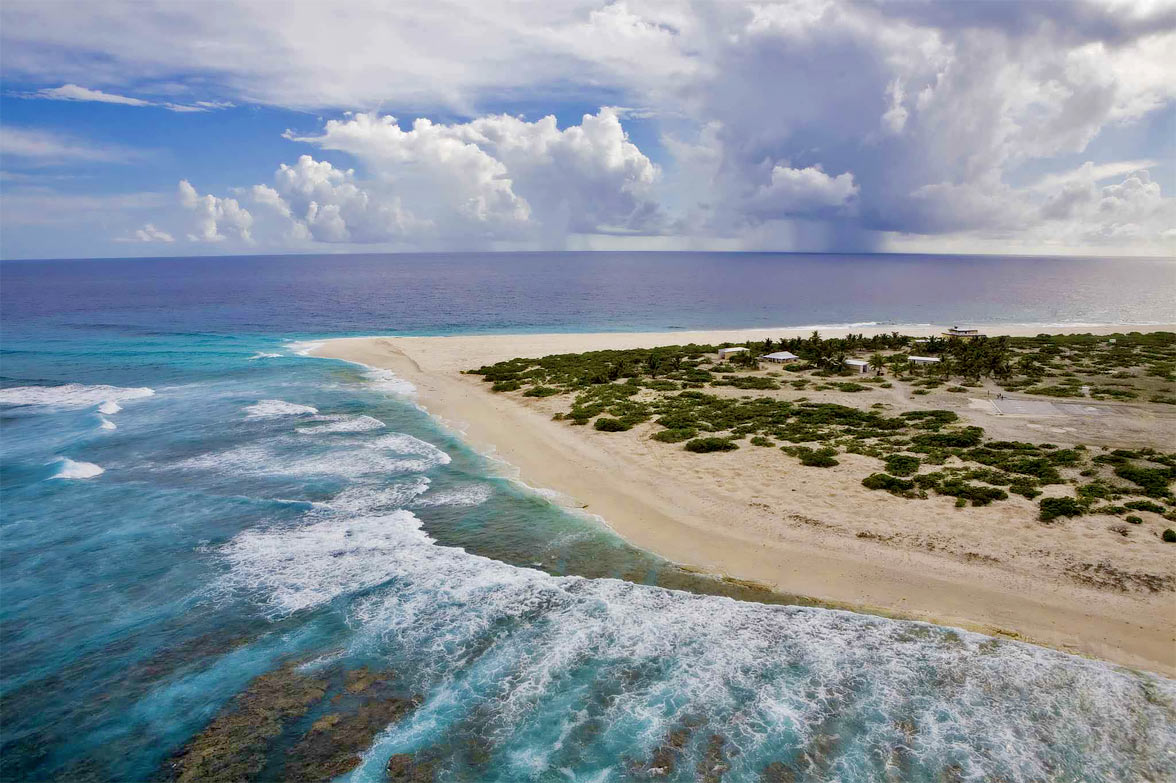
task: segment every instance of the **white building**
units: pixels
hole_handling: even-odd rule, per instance
[[[798,356],[788,351],[780,351],[765,355],[763,359],[769,362],[781,364],[799,360]]]
[[[910,356],[907,361],[913,365],[927,365],[938,364],[941,360],[937,357],[915,356]]]
[[[868,373],[870,369],[868,361],[859,359],[846,359],[844,362],[847,367],[852,371],[862,374]]]
[[[737,354],[746,352],[750,350],[745,347],[737,347],[720,348],[717,353],[720,360],[725,360]]]
[[[942,334],[946,337],[954,337],[964,339],[977,339],[985,336],[975,329],[966,329],[958,326],[954,326]]]

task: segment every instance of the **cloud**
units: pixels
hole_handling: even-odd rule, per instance
[[[365,177],[304,154],[293,165],[281,164],[272,181],[244,189],[260,212],[281,223],[280,235],[290,241],[366,243],[392,242],[458,245],[473,241],[511,241],[561,244],[573,233],[649,234],[662,231],[666,219],[652,193],[659,170],[628,138],[615,111],[605,108],[582,117],[580,124],[560,129],[553,116],[532,122],[505,115],[490,115],[465,123],[442,124],[419,118],[405,131],[392,116],[361,114],[327,122],[319,134],[302,136],[287,132],[287,138],[351,155],[363,166]]]
[[[181,180],[178,187],[180,205],[194,216],[194,233],[188,233],[188,240],[195,242],[221,242],[231,237],[247,243],[253,242],[250,232],[253,222],[253,217],[248,211],[240,206],[236,199],[205,195],[201,196],[187,180]]]
[[[97,143],[58,132],[41,129],[14,127],[5,124],[0,130],[0,157],[18,159],[25,164],[38,166],[80,162],[125,163],[141,156],[139,152],[117,145]]]
[[[148,223],[136,230],[128,236],[115,240],[122,242],[153,243],[172,243],[175,241],[172,234],[157,228],[152,223]]]
[[[146,106],[151,105],[148,101],[86,88],[75,84],[65,84],[56,88],[47,88],[39,90],[26,96],[54,100],[112,103],[134,106]]]
[[[777,164],[771,169],[770,183],[758,189],[749,201],[750,211],[758,217],[765,218],[795,216],[815,216],[845,209],[860,191],[849,171],[831,178],[816,165],[801,169],[791,168],[783,164]]]
[[[170,102],[155,102],[88,88],[70,83],[54,88],[44,88],[30,93],[20,94],[19,97],[66,101],[107,103],[141,107],[160,107],[175,112],[201,112],[232,107],[233,103],[220,101],[198,101],[192,104],[181,104]]]
[[[896,236],[956,240],[1074,241],[1101,248],[1108,234],[1153,250],[1155,211],[1141,217],[1142,203],[1170,204],[1171,140],[1107,142],[1123,128],[1149,122],[1176,102],[1170,52],[1176,49],[1176,6],[1169,2],[882,3],[805,0],[778,3],[621,0],[352,3],[344,15],[329,5],[303,4],[296,13],[274,15],[268,5],[227,0],[212,15],[196,4],[62,1],[52,6],[15,1],[0,6],[7,81],[60,85],[40,97],[140,101],[179,110],[215,107],[199,100],[163,105],[127,94],[184,95],[198,86],[205,98],[323,112],[330,120],[314,132],[288,134],[315,153],[269,182],[244,188],[258,241],[272,234],[288,242],[393,243],[406,247],[507,242],[561,248],[574,236],[679,236],[705,247],[718,242],[765,244],[783,249],[878,248]],[[501,113],[502,107],[639,106],[639,111],[603,109],[568,127]],[[346,165],[322,162],[319,148],[351,156]],[[1070,170],[1088,156],[1101,177]],[[1150,171],[1148,182],[1124,184],[1137,169]],[[642,128],[640,149],[621,126]],[[1126,190],[1104,196],[1107,178]],[[389,106],[412,123],[387,117]]]

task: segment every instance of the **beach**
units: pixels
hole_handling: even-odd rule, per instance
[[[1071,521],[1065,535],[1029,520],[1031,503],[1019,499],[958,514],[947,497],[916,503],[861,488],[856,454],[832,470],[805,469],[784,461],[776,450],[760,449],[703,457],[650,441],[642,426],[625,433],[601,433],[552,421],[557,401],[492,394],[480,377],[461,372],[514,357],[691,343],[710,344],[808,335],[815,327],[796,328],[632,333],[484,335],[441,337],[373,337],[329,339],[310,348],[308,353],[389,370],[414,384],[416,401],[475,448],[500,460],[503,472],[536,489],[554,492],[562,503],[595,515],[629,542],[689,568],[759,584],[784,593],[810,597],[833,606],[929,621],[1033,642],[1171,676],[1176,670],[1176,615],[1170,590],[1113,589],[1074,577],[1101,567],[1137,580],[1175,578],[1170,553],[1148,541],[1107,534],[1108,520],[1092,517]],[[1057,442],[1111,443],[1121,437],[1162,448],[1176,430],[1176,415],[1113,416],[1113,424],[1061,426],[1055,421],[993,416],[975,401],[959,400],[959,413],[1001,436],[1046,437]],[[984,325],[985,334],[1023,335],[1172,329],[1168,326],[1010,325]],[[897,330],[917,337],[941,333],[946,325],[819,328],[823,337]]]

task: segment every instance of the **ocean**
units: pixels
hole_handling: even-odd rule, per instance
[[[620,540],[602,523],[512,479],[493,459],[472,451],[417,406],[410,384],[384,371],[303,355],[308,341],[340,335],[912,324],[928,323],[1145,324],[1176,321],[1176,265],[1166,260],[736,254],[533,253],[0,262],[0,780],[150,781],[176,776],[183,749],[256,678],[269,674],[290,694],[305,680],[322,684],[302,710],[285,713],[252,690],[250,720],[270,726],[255,745],[254,779],[280,779],[322,761],[311,778],[382,782],[389,759],[410,753],[440,781],[721,781],[1176,780],[1176,682],[1155,675],[949,628],[826,609],[687,572]],[[335,774],[330,748],[362,754],[357,768]],[[380,719],[381,700],[405,705],[395,718]]]

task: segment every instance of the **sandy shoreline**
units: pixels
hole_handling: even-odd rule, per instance
[[[1013,519],[1010,511],[993,510],[977,532],[974,516],[964,523],[945,503],[907,501],[866,491],[846,474],[801,469],[782,474],[769,448],[704,459],[648,441],[644,432],[613,434],[588,431],[551,421],[551,402],[491,394],[479,378],[460,371],[514,357],[673,344],[734,342],[810,334],[813,327],[624,333],[340,338],[317,343],[308,353],[391,370],[416,385],[419,403],[475,447],[515,467],[527,485],[559,491],[575,505],[600,516],[627,541],[686,566],[767,584],[783,592],[808,596],[832,603],[1012,636],[1172,676],[1176,674],[1176,604],[1170,592],[1148,595],[1095,589],[1056,577],[1038,564],[1055,564],[1065,557],[1095,557],[1106,544],[1095,526],[1082,530],[1074,551],[1052,552],[1048,532]],[[1012,324],[981,327],[988,335],[1174,330],[1176,325],[1062,326]],[[940,333],[943,325],[821,328],[822,336],[898,331],[918,336]],[[1115,553],[1125,566],[1145,564],[1156,555],[1129,547]]]

